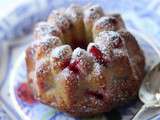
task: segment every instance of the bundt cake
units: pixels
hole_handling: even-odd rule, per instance
[[[104,13],[101,7],[97,5],[93,5],[88,7],[83,8],[77,5],[72,5],[65,10],[54,10],[49,16],[47,21],[38,23],[35,27],[33,35],[34,42],[26,49],[26,62],[28,77],[32,88],[36,99],[43,103],[57,108],[61,111],[68,113],[74,116],[89,116],[104,112],[107,112],[116,107],[127,102],[131,99],[136,97],[139,88],[144,75],[145,58],[134,36],[126,30],[124,22],[119,14],[110,14]]]

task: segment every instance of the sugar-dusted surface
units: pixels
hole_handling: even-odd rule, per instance
[[[54,24],[58,26],[62,31],[62,32],[66,32],[66,30],[70,29],[71,24],[70,23],[64,14],[60,11],[53,10],[48,18],[48,22],[51,24]]]
[[[73,21],[73,23],[79,20],[82,20],[83,18],[83,8],[82,10],[81,6],[75,4],[71,4],[73,5],[69,5],[71,6],[67,8],[65,12],[67,17],[71,22],[72,23]]]
[[[128,36],[124,34],[130,33],[121,26],[123,21],[120,20],[120,16],[115,15],[111,16],[112,15],[104,16],[102,8],[97,5],[93,5],[88,8],[84,8],[84,11],[79,12],[80,7],[76,6],[71,6],[65,14],[61,10],[54,11],[49,15],[48,20],[48,24],[55,25],[62,31],[63,35],[62,44],[60,38],[56,37],[54,41],[53,46],[50,40],[42,42],[43,38],[40,42],[35,51],[36,57],[35,63],[33,61],[33,65],[35,64],[35,68],[33,74],[35,71],[35,76],[33,76],[33,89],[35,89],[35,94],[38,100],[46,104],[57,108],[62,111],[66,112],[74,116],[89,116],[104,112],[107,112],[116,107],[136,97],[143,75],[141,73],[138,77],[138,70],[144,73],[144,58],[143,54],[138,54],[142,52],[141,51],[136,41],[132,35]],[[139,63],[142,68],[138,67],[138,63],[135,62],[137,58],[132,58],[131,55],[139,55],[140,59]],[[80,48],[82,46],[89,43],[90,40],[94,42],[89,44],[87,50]],[[138,52],[135,54],[131,53],[130,47]],[[132,42],[133,46],[128,47],[128,43]],[[84,16],[79,15],[82,12]],[[86,32],[84,36],[82,32]],[[81,36],[85,37],[84,38],[83,41]],[[117,30],[122,29],[120,32]]]
[[[62,38],[63,38],[63,35],[61,29],[59,29],[56,25],[52,25],[46,22],[41,22],[37,24],[36,24],[34,28],[33,38],[36,40],[42,40],[44,37],[49,36],[56,36]]]
[[[55,58],[54,57],[56,58],[63,59],[70,59],[72,54],[72,47],[71,49],[70,45],[61,45],[63,46],[56,47],[56,48],[52,50],[51,57]]]
[[[77,65],[76,65],[81,72],[86,75],[87,75],[92,68],[94,61],[93,57],[86,51],[85,50],[80,48],[77,48],[73,51],[71,63],[75,61],[79,61]]]
[[[86,35],[86,39],[89,41],[92,41],[93,37],[92,36],[92,28],[96,20],[105,15],[104,14],[104,13],[102,9],[99,5],[94,5],[92,6],[88,6],[90,7],[85,9],[87,10],[84,10],[84,22]]]
[[[88,7],[90,8],[86,8],[85,12],[84,10],[84,21],[93,22],[98,19],[102,16],[104,15],[104,13],[102,9],[99,5],[95,5],[91,6]],[[93,23],[92,22],[92,24],[93,24]]]

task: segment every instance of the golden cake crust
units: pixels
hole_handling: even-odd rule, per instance
[[[33,81],[32,85],[36,99],[47,105],[58,108],[60,110],[68,113],[74,116],[89,116],[104,112],[107,112],[116,107],[136,97],[139,88],[144,75],[145,58],[134,36],[126,30],[123,20],[119,14],[105,14],[100,6],[94,5],[84,9],[77,5],[71,5],[64,14],[60,11],[53,11],[49,17],[47,22],[42,22],[36,25],[33,38],[38,41],[35,42],[26,49],[26,62],[28,77],[29,80]]]

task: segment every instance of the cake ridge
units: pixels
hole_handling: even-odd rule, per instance
[[[35,98],[43,103],[75,116],[89,116],[104,112],[108,112],[115,107],[128,101],[136,97],[139,87],[144,75],[145,58],[135,38],[126,28],[122,18],[119,14],[104,13],[103,9],[98,5],[92,5],[88,7],[82,7],[78,5],[70,5],[67,9],[61,10],[53,10],[46,21],[41,22],[36,25],[33,34],[33,39],[36,40],[33,44],[28,47],[26,51],[26,62],[28,79],[33,81],[31,86],[33,87],[35,94]]]

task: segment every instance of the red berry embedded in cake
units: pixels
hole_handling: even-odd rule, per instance
[[[95,56],[97,60],[102,60],[103,59],[103,55],[99,49],[94,46],[92,46],[91,50],[90,48],[90,52],[91,52],[93,56]]]
[[[106,55],[103,53],[102,52],[100,49],[95,46],[96,45],[91,44],[91,46],[92,47],[88,48],[90,53],[94,56],[99,63],[104,65],[107,66],[107,64],[111,62],[111,57],[110,59],[109,55],[106,54]]]
[[[79,69],[78,69],[77,65],[79,62],[80,61],[76,60],[74,62],[69,64],[68,69],[69,67],[69,70],[73,71],[75,73],[79,73]]]
[[[80,48],[76,48],[73,52],[72,57],[71,64],[73,60],[74,63],[74,61],[78,61],[77,65],[76,65],[79,70],[82,74],[86,74],[85,75],[89,73],[89,72],[92,68],[94,62],[94,58],[86,51],[85,50]]]

